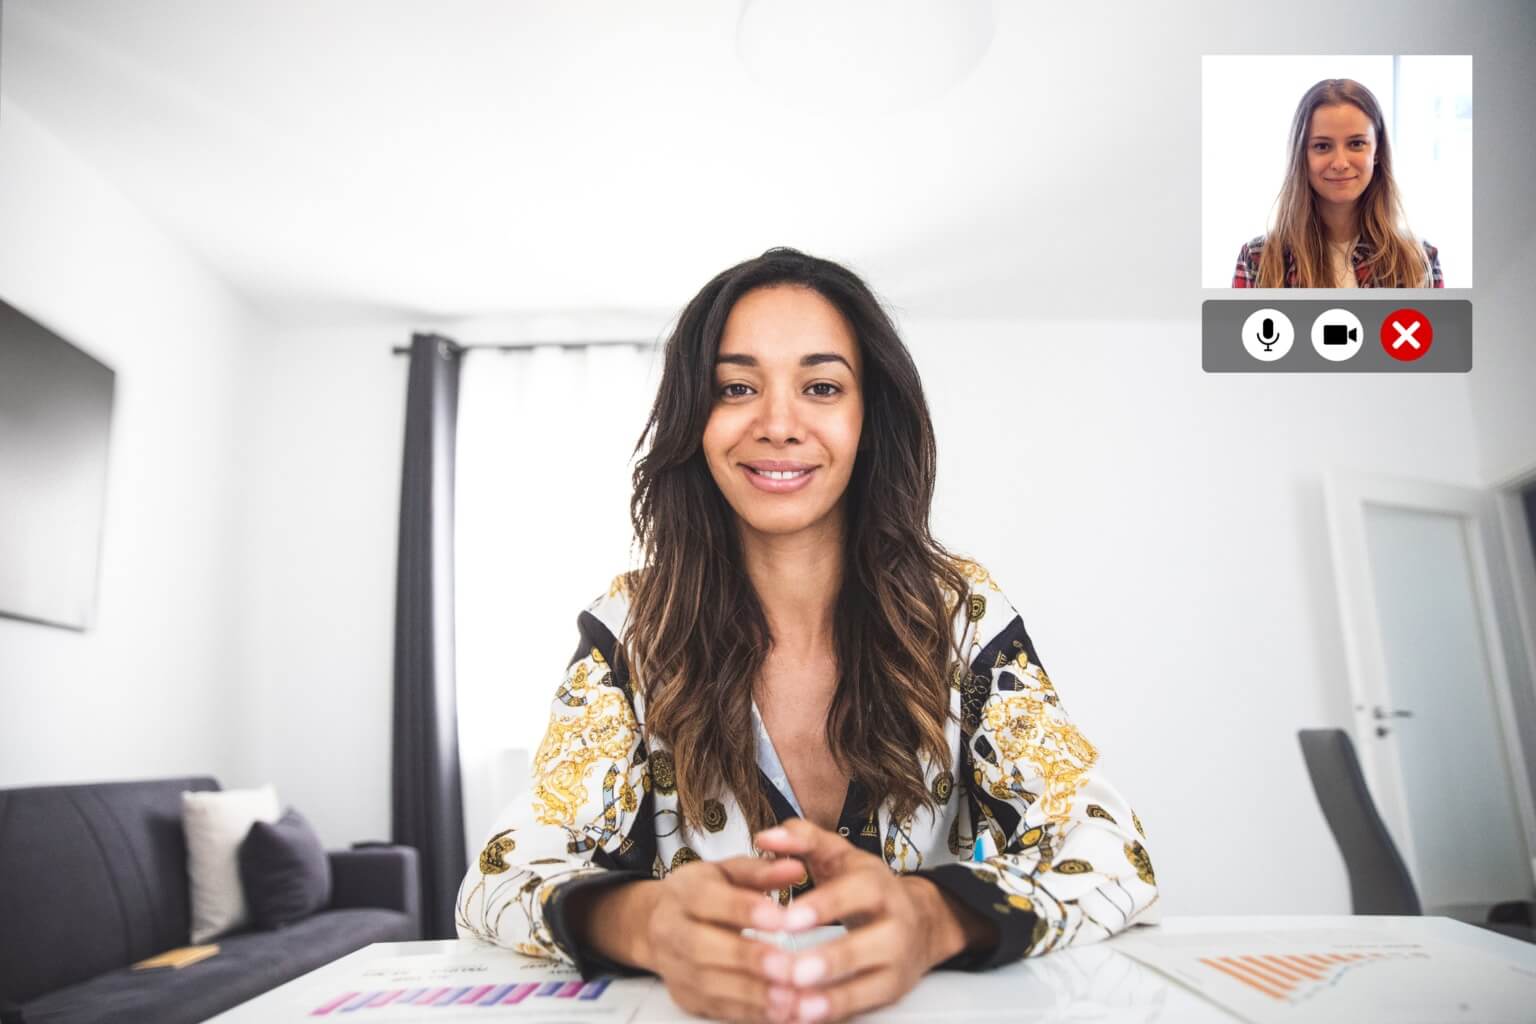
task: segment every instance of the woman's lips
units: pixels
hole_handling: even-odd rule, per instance
[[[751,484],[758,489],[769,493],[782,494],[795,492],[807,486],[816,468],[805,470],[787,478],[778,479],[762,474],[744,465],[740,467]]]

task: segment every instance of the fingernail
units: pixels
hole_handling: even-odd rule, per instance
[[[825,961],[819,956],[812,955],[798,959],[793,968],[793,980],[796,985],[805,986],[813,984],[824,976],[826,969]]]
[[[783,912],[782,926],[785,930],[796,931],[809,927],[815,923],[816,917],[813,908],[802,906],[791,906],[788,910]]]
[[[781,841],[789,838],[787,831],[781,827],[773,827],[757,834],[759,839],[766,839],[770,841]]]
[[[819,1020],[826,1015],[828,1008],[828,1000],[823,996],[817,994],[801,999],[798,1008],[798,1020],[812,1022]]]
[[[791,981],[791,961],[787,955],[780,953],[770,953],[765,956],[762,962],[762,969],[769,978],[776,981]],[[781,993],[788,991],[780,989]]]
[[[777,1009],[789,1009],[793,1007],[795,1000],[795,994],[792,989],[779,986],[768,986],[768,1000],[771,1006]]]
[[[783,924],[784,911],[776,904],[764,900],[753,909],[752,916],[753,927],[765,931],[772,931],[779,930]]]

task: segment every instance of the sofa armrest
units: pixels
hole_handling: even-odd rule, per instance
[[[410,918],[412,938],[420,938],[420,882],[417,850],[413,847],[396,845],[372,845],[362,848],[328,851],[332,877],[331,908],[384,908],[403,912]]]

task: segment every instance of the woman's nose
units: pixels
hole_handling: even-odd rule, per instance
[[[800,432],[792,393],[780,390],[767,393],[759,408],[761,413],[758,424],[759,435],[775,443],[782,443],[792,438],[798,439]]]

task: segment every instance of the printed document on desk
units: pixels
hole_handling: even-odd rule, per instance
[[[1483,1024],[1530,1024],[1536,1004],[1536,975],[1526,966],[1485,951],[1444,942],[1406,939],[1366,927],[1355,928],[1125,935],[1112,944],[1120,952],[1158,970],[1253,1024],[1390,1021],[1394,1024],[1442,1024],[1453,1020]]]
[[[367,1022],[371,1024],[408,1024],[462,1020],[510,1020],[556,1024],[627,1024],[656,982],[652,978],[582,980],[575,970],[491,947],[467,952],[406,955],[361,961],[342,971],[325,973],[318,982],[291,996],[291,1020]]]

